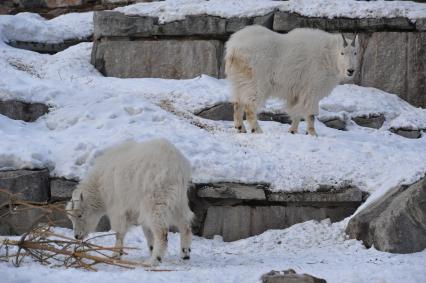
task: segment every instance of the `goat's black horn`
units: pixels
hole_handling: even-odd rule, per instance
[[[343,34],[341,34],[343,39],[343,44],[344,42],[343,46],[346,47],[348,44],[346,40],[346,39]]]

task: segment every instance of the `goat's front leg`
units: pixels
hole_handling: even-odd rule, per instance
[[[116,258],[120,259],[123,254],[123,249],[124,233],[118,233],[117,231],[116,236],[116,241],[114,249],[113,257]]]
[[[311,135],[312,136],[317,136],[317,134],[315,130],[314,123],[315,119],[314,115],[310,114],[307,117],[307,134]]]

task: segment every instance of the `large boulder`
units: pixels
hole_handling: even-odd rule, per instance
[[[6,191],[11,194],[13,194],[16,199],[25,201],[42,202],[46,202],[50,200],[50,195],[49,174],[48,170],[44,169],[45,170],[20,170],[4,171],[0,171],[0,188]],[[9,195],[5,193],[0,193],[0,204],[9,201]]]
[[[363,49],[363,55],[361,60],[360,85],[370,87],[375,87],[391,93],[397,94],[402,98],[416,106],[422,107],[426,107],[426,77],[425,73],[426,65],[426,32],[376,32],[369,35],[364,33],[361,38]]]
[[[379,200],[362,210],[351,219],[346,229],[346,233],[352,238],[362,240],[367,247],[373,246],[377,249],[383,251],[397,253],[409,253],[421,251],[426,248],[426,177],[411,186],[403,186],[394,188]]]

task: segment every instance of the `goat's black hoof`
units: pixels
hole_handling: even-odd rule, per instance
[[[189,260],[190,258],[191,257],[187,255],[182,258],[184,260]]]

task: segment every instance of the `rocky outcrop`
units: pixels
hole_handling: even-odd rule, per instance
[[[362,53],[360,79],[357,83],[363,86],[378,88],[388,92],[397,94],[405,100],[416,106],[426,107],[426,32],[378,32],[370,34],[366,34],[362,36],[362,45],[363,49]]]
[[[220,78],[224,77],[223,47],[230,34],[248,25],[259,24],[279,32],[287,32],[298,27],[312,27],[334,32],[360,33],[361,48],[360,53],[360,69],[355,80],[356,84],[375,87],[396,94],[416,106],[426,107],[426,76],[425,72],[426,52],[424,47],[426,43],[426,19],[419,19],[414,23],[406,18],[365,18],[361,19],[339,18],[328,19],[302,16],[295,13],[279,11],[258,17],[224,18],[208,15],[190,15],[181,20],[162,24],[157,17],[126,15],[117,11],[101,11],[94,14],[94,46],[92,54],[92,64],[105,75],[120,77],[157,77],[178,79],[194,77],[200,74],[206,74]],[[333,125],[343,130],[342,125]]]
[[[261,276],[262,283],[326,283],[326,280],[312,276],[308,274],[298,274],[292,269],[288,269],[290,270],[280,271],[271,271]]]
[[[11,100],[6,101],[0,101],[0,114],[16,120],[22,120],[28,122],[33,122],[48,112],[48,106],[44,104],[40,103],[28,103],[19,101]]]
[[[191,206],[196,216],[194,229],[195,233],[204,237],[211,238],[215,235],[221,235],[225,241],[232,241],[260,234],[269,229],[284,229],[294,224],[310,220],[322,220],[328,218],[332,221],[339,221],[352,214],[364,199],[361,191],[355,188],[348,187],[337,189],[324,188],[317,192],[299,192],[295,193],[277,192],[271,192],[266,184],[252,184],[218,183],[216,184],[200,184],[192,188],[190,195]]]
[[[390,191],[379,200],[357,213],[350,221],[346,229],[346,233],[351,237],[362,241],[368,247],[374,246],[377,250],[396,253],[409,253],[421,251],[426,248],[426,178],[423,179],[410,186],[405,186],[397,187]]]

